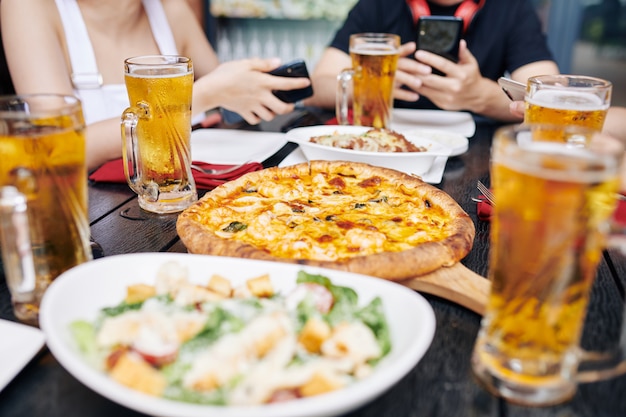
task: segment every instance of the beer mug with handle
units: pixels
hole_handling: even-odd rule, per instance
[[[156,213],[172,213],[181,211],[197,200],[196,186],[191,171],[191,110],[193,81],[193,68],[191,60],[187,57],[154,55],[129,58],[124,61],[126,85],[131,106],[123,112],[121,125],[122,131],[124,169],[128,184],[137,193],[140,207],[145,210]]]
[[[338,78],[338,87],[336,101],[336,116],[339,124],[345,125],[350,124],[348,118],[349,102],[352,101],[354,125],[367,126],[378,128],[390,128],[393,105],[393,90],[396,70],[399,57],[400,37],[393,34],[373,33],[351,34],[350,41],[350,54],[352,61],[352,68],[342,71]]]
[[[2,157],[0,161],[0,240],[5,275],[11,295],[15,316],[22,322],[38,325],[39,305],[44,292],[53,280],[67,269],[91,259],[87,205],[87,169],[85,159],[85,126],[80,102],[76,97],[49,94],[0,97],[0,146]]]
[[[492,287],[472,358],[472,366],[477,377],[490,391],[515,403],[533,406],[550,405],[566,401],[575,394],[578,383],[596,381],[626,372],[626,329],[622,329],[621,346],[613,351],[598,353],[585,352],[579,345],[591,290],[598,266],[612,233],[611,221],[617,202],[624,146],[615,139],[578,126],[559,126],[526,125],[502,128],[495,133],[492,151],[491,180],[495,201],[490,233],[491,237],[489,275]],[[561,142],[542,136],[560,129]]]
[[[611,102],[612,86],[611,82],[599,78],[577,75],[542,75],[528,78],[525,100],[526,104],[524,121],[528,124],[551,124],[583,126],[597,131],[601,131]]]

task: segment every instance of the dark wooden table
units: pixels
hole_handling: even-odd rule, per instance
[[[414,369],[385,394],[347,415],[351,417],[454,416],[492,416],[509,417],[528,416],[581,417],[626,416],[626,376],[599,383],[582,385],[572,401],[562,405],[544,408],[528,408],[511,405],[489,394],[478,385],[471,373],[470,358],[481,317],[469,310],[434,296],[426,295],[436,314],[437,328],[431,347]],[[140,414],[116,404],[85,387],[61,367],[52,355],[44,348],[0,394],[0,416],[13,417],[136,416]],[[136,198],[126,185],[92,184],[89,189],[91,230],[93,238],[101,245],[106,255],[142,252],[186,252],[175,231],[176,215],[153,215],[139,211]],[[489,183],[489,157],[493,125],[479,123],[467,153],[448,161],[443,181],[438,186],[452,196],[474,219],[477,231],[474,248],[463,261],[468,268],[485,277],[488,266],[489,224],[478,220],[471,197],[477,194],[475,187],[477,179]],[[621,323],[626,272],[626,261],[617,254],[607,254],[599,268],[583,338],[583,347],[597,349],[605,347],[616,341]],[[0,318],[15,320],[11,310],[9,294],[4,279],[0,279]]]

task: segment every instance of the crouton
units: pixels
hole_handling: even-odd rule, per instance
[[[132,304],[136,303],[141,302],[156,295],[156,289],[154,286],[145,284],[135,284],[127,287],[127,292],[125,300],[126,304]]]
[[[274,290],[270,279],[268,274],[266,274],[255,278],[249,279],[246,283],[247,287],[254,296],[261,297],[270,297],[274,295]]]
[[[329,373],[316,372],[312,376],[310,380],[300,387],[299,392],[303,397],[307,397],[317,395],[336,390],[344,386],[343,382],[337,377]]]
[[[186,284],[179,289],[174,300],[175,303],[179,305],[191,305],[199,303],[219,301],[225,298],[223,295],[201,286],[192,284]]]
[[[326,322],[318,318],[310,318],[305,324],[298,338],[299,343],[303,345],[308,352],[315,353],[319,353],[323,342],[329,338],[331,334],[331,328]]]
[[[204,322],[200,320],[190,320],[184,321],[180,320],[176,322],[176,329],[177,337],[180,342],[185,342],[189,340],[198,334],[202,330],[204,326]]]
[[[207,374],[202,378],[194,382],[192,386],[193,390],[208,392],[218,388],[220,384],[215,374]]]
[[[138,357],[128,353],[124,353],[117,361],[111,370],[110,376],[116,381],[126,386],[147,394],[155,396],[161,396],[167,384],[165,377],[158,372],[158,371]]]
[[[231,284],[229,280],[219,275],[215,274],[209,279],[208,288],[216,293],[221,294],[226,298],[230,297],[232,293],[232,289]]]

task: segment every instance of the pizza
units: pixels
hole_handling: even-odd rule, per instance
[[[374,152],[424,152],[428,150],[426,147],[418,146],[407,140],[405,136],[397,132],[384,129],[374,128],[359,134],[335,132],[331,134],[325,135],[315,136],[309,139],[310,142],[322,145],[346,149]]]
[[[454,265],[471,250],[475,233],[474,225],[470,218],[448,194],[416,177],[394,170],[361,163],[341,161],[312,161],[282,168],[277,167],[249,173],[214,189],[180,214],[177,220],[177,232],[190,253],[195,253],[279,261],[331,268],[370,275],[392,280],[401,280],[429,273],[441,267]]]

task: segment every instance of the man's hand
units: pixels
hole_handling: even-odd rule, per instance
[[[509,107],[511,114],[517,117],[523,118],[524,117],[525,105],[523,101],[514,101],[512,102],[511,102]]]
[[[459,62],[455,63],[443,57],[427,51],[421,50],[416,51],[415,56],[418,61],[433,68],[440,70],[446,76],[440,76],[432,73],[419,76],[422,86],[416,89],[417,93],[427,97],[440,108],[447,110],[467,110],[478,111],[482,106],[482,102],[485,97],[485,82],[494,83],[483,78],[476,60],[467,47],[466,41],[461,40],[459,51]]]
[[[423,85],[419,75],[426,75],[431,73],[431,68],[427,65],[415,61],[407,57],[415,53],[416,47],[415,42],[408,42],[400,47],[399,52],[400,56],[396,73],[393,97],[400,100],[411,102],[419,100],[419,94],[415,91]],[[404,89],[401,86],[407,86],[410,90]]]

